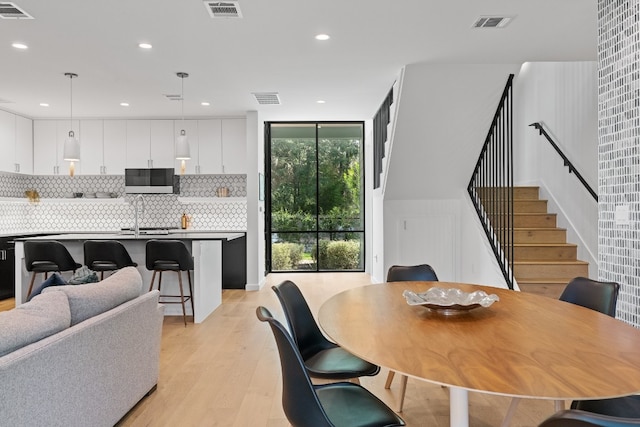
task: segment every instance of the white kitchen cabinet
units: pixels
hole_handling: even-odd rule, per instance
[[[2,150],[2,154],[0,157],[0,171],[15,172],[15,165],[14,160],[15,156],[16,134],[16,117],[14,114],[1,110],[0,111],[0,150]]]
[[[169,168],[174,167],[175,156],[174,155],[174,129],[173,120],[127,120],[126,168]]]
[[[183,120],[175,120],[174,125],[176,139],[180,134],[181,130],[184,128],[187,134],[190,147],[191,159],[186,161],[186,174],[222,174],[222,168],[221,127],[221,119],[203,119],[201,120]],[[179,173],[181,161],[176,159],[175,164],[176,173]]]
[[[222,135],[221,131],[222,127],[220,119],[212,119],[208,120],[198,120],[198,142],[199,146],[198,153],[198,157],[199,169],[197,173],[206,174],[222,174]]]
[[[114,175],[114,174],[123,175],[126,167],[126,156],[125,156],[127,144],[127,122],[124,120],[104,120],[103,153],[103,174],[107,174]]]
[[[80,130],[82,135],[81,146],[81,156],[80,161],[83,175],[97,175],[101,173],[103,164],[103,120],[80,120]]]
[[[185,161],[185,174],[194,174],[198,173],[199,145],[199,120],[174,120],[174,140],[180,136],[181,130],[185,129],[188,140],[190,151],[191,159]],[[174,159],[174,166],[176,174],[180,174],[182,160]]]
[[[33,125],[33,173],[37,175],[49,175],[68,174],[69,166],[69,162],[63,160],[64,143],[70,130],[70,124],[69,120],[34,120]],[[79,124],[77,120],[74,120],[72,126],[75,136],[81,141],[81,136],[79,130]],[[76,173],[80,173],[80,167],[82,160],[82,141],[81,143],[81,161],[76,163]]]
[[[150,167],[150,153],[149,149],[150,145],[150,124],[149,120],[128,120],[126,123],[126,168],[146,168]]]
[[[246,119],[222,119],[221,126],[222,124],[222,156],[223,162],[222,169],[222,173],[227,174],[247,174],[246,144]]]
[[[25,174],[33,174],[33,120],[20,116],[16,116],[16,134],[15,157],[15,167],[14,171]]]
[[[69,132],[73,130],[75,138],[80,142],[80,162],[74,162],[75,173],[79,175],[82,173],[82,157],[83,153],[82,144],[82,136],[80,132],[79,121],[77,120],[69,121],[71,120],[59,120],[57,123],[57,150],[58,174],[65,175],[70,174],[70,166],[71,162],[63,159],[64,153],[64,145],[66,140],[69,136]]]
[[[76,163],[76,174],[87,175],[124,174],[125,163],[126,137],[126,122],[122,120],[110,120],[92,119],[79,121],[81,154],[80,161]],[[68,136],[68,130],[65,135],[59,135],[59,139]],[[68,123],[65,127],[63,120],[62,127],[68,129]],[[68,162],[63,162],[65,169]],[[64,143],[63,139],[62,148]]]
[[[174,124],[174,120],[150,120],[150,151],[151,167],[156,168],[173,168],[175,161],[175,149]]]

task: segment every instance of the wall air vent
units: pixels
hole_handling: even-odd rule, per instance
[[[472,28],[503,28],[507,26],[514,17],[498,16],[499,17],[493,16],[481,16],[476,20],[472,26]]]
[[[209,1],[205,0],[204,4],[208,11],[211,18],[242,18],[242,14],[240,10],[239,3],[236,1]]]
[[[9,3],[3,2],[0,5],[0,18],[3,19],[35,19],[13,3]]]
[[[279,94],[276,92],[269,92],[255,93],[255,92],[251,94],[253,94],[257,101],[261,105],[280,105],[281,103],[279,98]]]
[[[182,100],[182,96],[179,94],[166,94],[164,95],[168,100],[175,101],[180,101]]]

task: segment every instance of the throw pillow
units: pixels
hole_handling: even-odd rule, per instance
[[[71,326],[76,324],[113,308],[140,295],[142,290],[142,278],[136,268],[132,267],[125,267],[102,281],[95,283],[80,285],[72,285],[52,287],[47,288],[42,292],[45,294],[51,292],[63,292],[68,296],[71,315]]]
[[[67,284],[63,277],[56,273],[53,273],[50,277],[43,282],[38,287],[33,290],[27,301],[29,301],[35,296],[40,294],[44,288],[51,286],[58,286]]]
[[[64,293],[49,293],[35,296],[32,301],[22,304],[9,311],[0,312],[0,357],[27,345],[59,332],[69,327],[71,323],[70,309],[68,299]]]

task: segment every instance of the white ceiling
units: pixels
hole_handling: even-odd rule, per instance
[[[371,118],[404,65],[421,62],[444,63],[521,63],[529,61],[557,61],[596,60],[597,24],[597,0],[341,0],[238,0],[243,18],[211,19],[202,0],[58,0],[17,0],[13,2],[33,16],[34,20],[0,20],[0,101],[0,108],[33,118],[68,118],[70,110],[70,86],[64,72],[74,72],[80,76],[73,80],[73,117],[180,117],[180,102],[170,101],[163,94],[180,94],[180,82],[175,73],[181,71],[191,74],[184,82],[186,117],[237,116],[256,109],[267,120],[358,120]],[[515,16],[505,29],[471,29],[472,24],[481,15]],[[279,92],[282,105],[258,105],[251,92]],[[332,39],[321,43],[313,38],[318,33],[328,33]],[[30,49],[20,51],[10,45],[14,42],[26,43]],[[153,49],[146,51],[138,48],[140,42],[152,43]],[[210,101],[211,107],[201,107],[200,101]],[[51,104],[47,108],[39,106],[42,101]],[[130,107],[118,105],[125,100]]]

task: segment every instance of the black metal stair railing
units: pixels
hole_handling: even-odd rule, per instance
[[[594,199],[598,202],[598,195],[593,189],[586,181],[570,160],[568,158],[545,130],[541,122],[536,122],[529,125],[533,127],[539,131],[540,135],[544,136],[551,145],[564,161],[564,166],[568,167],[570,175],[573,172],[577,178]]]
[[[513,73],[508,79],[467,189],[484,230],[509,288],[513,290],[514,284],[513,266],[514,240],[514,208],[513,169]]]

